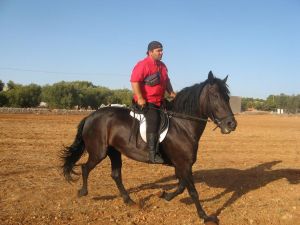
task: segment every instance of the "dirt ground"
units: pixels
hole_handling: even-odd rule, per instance
[[[186,191],[174,199],[168,202],[158,197],[162,190],[170,191],[176,187],[177,181],[173,175],[175,170],[171,167],[139,163],[123,157],[123,179],[125,187],[129,190],[132,199],[138,203],[135,207],[125,206],[110,175],[110,162],[107,158],[91,172],[89,179],[89,196],[77,198],[77,191],[81,185],[81,178],[73,184],[67,183],[61,174],[60,163],[58,153],[62,146],[71,144],[76,132],[76,127],[83,115],[66,115],[0,114],[0,224],[72,224],[76,225],[87,224],[152,225],[156,224],[179,225],[204,224],[198,218],[195,207]],[[201,139],[197,161],[193,167],[195,183],[204,209],[210,214],[219,213],[220,224],[225,225],[257,224],[270,225],[295,225],[300,223],[300,117],[294,116],[262,115],[237,115],[238,126],[236,131],[228,135],[222,135],[219,130],[213,131],[213,125],[209,123]],[[87,160],[85,155],[80,162]]]

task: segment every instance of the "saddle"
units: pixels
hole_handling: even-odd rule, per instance
[[[143,141],[147,142],[146,133],[146,129],[147,125],[146,123],[146,119],[144,115],[142,110],[134,108],[130,112],[130,116],[131,116],[139,121],[139,131]],[[160,111],[160,119],[159,138],[159,142],[162,142],[166,136],[169,128],[169,116],[166,112],[162,111]]]

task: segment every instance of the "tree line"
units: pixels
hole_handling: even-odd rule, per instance
[[[106,105],[114,103],[121,104],[130,105],[132,100],[132,90],[124,89],[111,90],[108,88],[100,86],[95,86],[93,83],[85,81],[79,81],[67,82],[63,81],[49,85],[42,86],[35,84],[23,85],[12,82],[14,81],[10,81],[5,85],[0,79],[0,106],[15,107],[36,107],[40,105],[40,102],[46,102],[49,108],[58,108],[71,109],[77,106],[80,108],[90,108],[95,109],[99,108],[102,104]],[[300,113],[300,95],[289,95],[282,94],[278,95],[269,95],[266,100],[255,98],[242,98],[242,111],[249,109],[253,109],[267,111],[276,111],[277,108],[284,109],[289,113]]]
[[[49,108],[61,108],[65,109],[82,108],[88,108],[95,109],[99,108],[102,104],[106,105],[114,103],[115,104],[121,104],[130,105],[132,98],[132,92],[127,89],[110,90],[109,88],[94,85],[90,82],[84,81],[79,81],[67,82],[63,81],[49,85],[42,86],[35,84],[23,85],[12,82],[14,81],[10,81],[5,85],[0,79],[0,106],[15,107],[38,107],[41,102],[46,102]]]
[[[283,94],[277,95],[269,95],[266,100],[255,98],[242,98],[242,111],[246,111],[248,109],[253,109],[265,111],[275,111],[278,109],[283,109],[288,113],[300,113],[300,95],[288,95],[281,93]]]

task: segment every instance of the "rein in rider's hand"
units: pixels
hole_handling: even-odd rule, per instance
[[[146,100],[142,97],[138,98],[137,102],[139,106],[142,106],[140,107],[144,108],[146,104]]]

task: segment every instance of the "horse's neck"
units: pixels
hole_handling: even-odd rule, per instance
[[[205,129],[207,122],[205,121],[200,121],[202,122],[198,122],[197,126],[194,128],[195,136],[196,139],[199,143],[200,138],[202,135]]]
[[[180,128],[185,130],[188,135],[189,136],[191,137],[193,142],[196,144],[198,144],[200,138],[203,133],[204,130],[206,126],[207,121],[198,121],[182,119],[179,119],[177,122],[177,123],[180,127]]]
[[[207,87],[205,86],[201,92],[200,96],[199,97],[199,117],[202,118],[207,119],[209,114],[209,99],[207,91]]]

